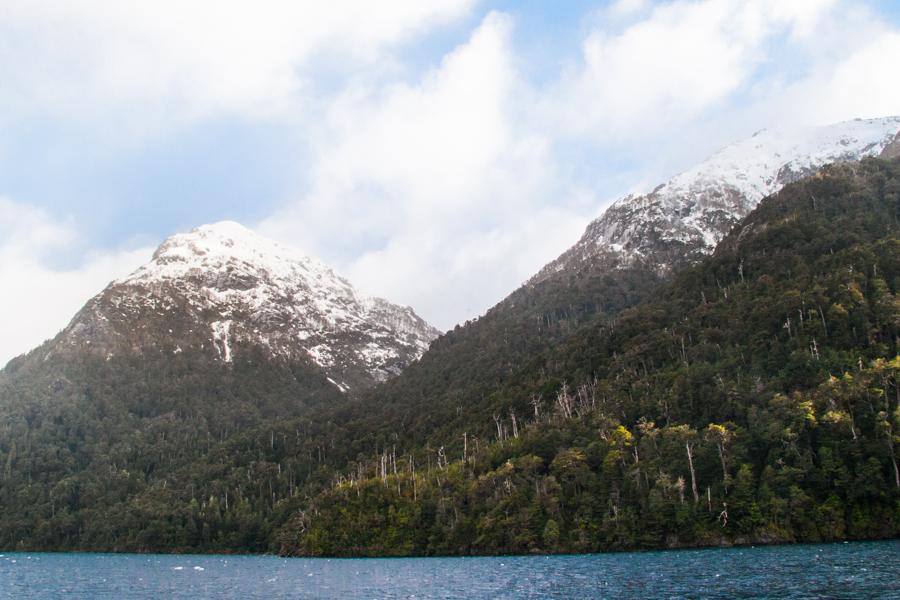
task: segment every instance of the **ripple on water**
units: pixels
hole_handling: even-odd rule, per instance
[[[715,598],[900,598],[897,583],[900,579],[900,541],[862,543],[566,556],[398,559],[289,559],[255,556],[203,556],[68,554],[27,555],[16,553],[0,554],[0,598],[56,598],[62,596],[99,598],[168,598],[197,600],[207,598],[460,598],[606,598],[635,597],[654,599],[692,597]]]

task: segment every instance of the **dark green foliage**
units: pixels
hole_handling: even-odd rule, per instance
[[[13,362],[0,377],[0,506],[0,547],[36,549],[267,551],[272,527],[307,485],[320,486],[316,473],[322,466],[323,444],[331,425],[308,420],[310,412],[341,399],[319,372],[303,364],[275,363],[245,351],[245,358],[227,365],[199,353],[103,357],[79,352],[46,356],[49,344]]]
[[[358,399],[345,399],[310,367],[249,356],[229,366],[194,354],[106,357],[88,352],[44,356],[49,345],[13,362],[0,376],[0,547],[30,549],[277,551],[291,554],[370,555],[567,552],[712,544],[886,537],[900,534],[900,486],[896,479],[900,315],[899,164],[873,160],[828,169],[768,199],[721,243],[715,254],[662,286],[657,276],[641,269],[569,272],[521,289],[480,319],[441,338],[426,356],[396,379]]]
[[[457,327],[434,342],[427,353],[398,377],[366,393],[335,416],[352,431],[347,457],[354,458],[359,452],[370,453],[375,446],[395,443],[397,432],[403,432],[404,441],[422,444],[435,435],[446,437],[467,428],[475,416],[489,420],[496,396],[507,384],[516,381],[524,365],[590,323],[600,315],[613,315],[648,298],[661,281],[660,277],[648,269],[637,267],[618,270],[587,264],[575,272],[563,271],[539,282],[523,286],[480,318]]]
[[[900,484],[896,469],[900,397],[897,337],[900,332],[900,241],[897,236],[900,205],[900,164],[871,160],[858,165],[835,166],[767,200],[722,242],[715,254],[659,290],[654,300],[608,318],[601,316],[517,368],[480,407],[465,407],[459,416],[433,426],[428,445],[384,467],[362,459],[341,481],[319,495],[279,535],[282,552],[294,554],[444,554],[582,551],[713,544],[888,537],[900,534]],[[439,405],[447,395],[418,397],[422,388],[416,376],[397,378],[386,397],[393,407]],[[475,433],[482,438],[481,447],[462,460],[463,431],[469,445]],[[530,399],[543,399],[537,416]],[[447,465],[435,453],[453,456]]]

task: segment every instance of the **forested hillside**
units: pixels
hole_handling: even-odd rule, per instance
[[[164,361],[140,354],[122,355],[106,360],[90,353],[47,357],[48,344],[11,363],[0,379],[0,547],[7,549],[162,550],[264,551],[269,547],[269,521],[278,502],[316,480],[314,474],[322,462],[330,424],[309,417],[343,398],[314,365],[270,362],[254,347],[238,348],[234,362],[225,364],[206,353],[186,351]]]
[[[521,287],[481,318],[458,327],[436,340],[423,358],[409,366],[399,378],[364,393],[335,415],[335,420],[345,424],[350,432],[346,456],[350,459],[375,447],[395,443],[400,434],[405,440],[423,443],[440,432],[450,435],[465,428],[475,412],[487,414],[501,390],[516,376],[524,363],[554,347],[599,316],[611,316],[648,298],[663,280],[653,271],[637,266],[617,270],[605,264],[585,266],[575,271],[564,271],[534,285]]]
[[[396,432],[433,434],[436,426],[459,411],[445,403],[445,411],[427,410],[418,414],[392,409],[387,387],[384,401],[371,397],[356,404],[310,361],[271,358],[262,347],[232,339],[230,363],[208,349],[168,345],[169,352],[128,351],[119,345],[113,353],[61,343],[72,335],[68,332],[12,362],[0,374],[0,464],[5,468],[0,483],[0,548],[165,551],[264,551],[274,547],[272,533],[313,495],[330,484],[333,474],[358,457],[397,443]],[[439,390],[475,399],[501,386],[523,361],[564,338],[599,311],[613,313],[646,297],[656,277],[636,269],[605,276],[584,273],[521,290],[478,322],[442,337],[409,380],[422,382],[423,392]]]
[[[123,279],[114,281],[85,305],[58,336],[0,370],[0,548],[264,551],[269,546],[269,531],[279,501],[321,487],[319,472],[332,457],[337,430],[326,414],[346,401],[348,394],[389,378],[418,357],[438,333],[407,308],[364,296],[323,263],[267,240],[235,223],[221,222],[168,238],[149,262]]]
[[[447,405],[447,393],[428,397],[420,386],[409,386],[400,406],[431,421],[414,424],[412,437],[397,428],[395,442],[362,456],[334,477],[331,487],[298,508],[276,539],[280,552],[311,555],[549,552],[715,544],[889,537],[900,533],[900,478],[897,468],[900,322],[900,163],[868,159],[859,164],[830,167],[768,199],[724,239],[712,257],[683,272],[646,302],[612,317],[602,316],[518,368],[512,364],[503,386],[476,408]]]
[[[580,240],[480,319],[462,324],[435,342],[419,362],[410,366],[398,379],[364,394],[335,418],[353,431],[346,455],[349,459],[396,442],[398,436],[421,443],[436,439],[455,439],[465,430],[478,435],[488,432],[494,409],[502,409],[505,403],[503,387],[517,382],[518,374],[529,361],[580,331],[598,317],[613,317],[621,310],[648,299],[674,273],[710,254],[720,240],[756,207],[763,198],[833,162],[852,162],[879,154],[895,139],[900,118],[889,117],[880,119],[854,120],[822,127],[763,131],[729,146],[643,195],[628,195],[616,201],[588,226]],[[472,422],[486,423],[473,431]]]
[[[49,550],[266,551],[314,555],[533,552],[894,536],[900,531],[896,462],[898,375],[900,164],[869,159],[858,165],[835,166],[766,200],[721,243],[714,255],[663,285],[656,274],[637,268],[563,272],[558,279],[522,289],[474,324],[449,333],[399,378],[352,402],[311,362],[269,359],[261,349],[235,339],[231,363],[192,349],[168,355],[49,352],[52,342],[13,362],[0,375],[0,548]]]

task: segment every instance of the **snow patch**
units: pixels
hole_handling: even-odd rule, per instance
[[[230,363],[232,359],[231,355],[230,332],[232,324],[231,320],[216,321],[211,324],[214,346],[226,363]]]
[[[710,253],[734,224],[753,210],[763,198],[777,192],[784,186],[811,174],[827,163],[853,161],[878,155],[891,143],[900,128],[900,116],[876,119],[859,119],[822,127],[769,130],[759,131],[749,138],[724,148],[705,161],[641,196],[628,195],[615,202],[597,219],[591,223],[580,241],[531,280],[535,282],[582,262],[605,256],[616,257],[619,269],[647,257],[663,272],[669,268],[667,253],[658,251],[658,242],[682,244],[684,249],[675,249],[681,256],[691,252]]]
[[[346,393],[350,388],[344,384],[340,383],[339,383],[330,377],[327,377],[327,380],[336,387],[343,393]]]
[[[359,294],[352,285],[323,263],[263,237],[238,224],[228,221],[205,226],[168,238],[155,252],[152,260],[124,278],[114,282],[92,302],[98,302],[94,323],[112,315],[111,336],[140,332],[161,319],[166,327],[158,332],[172,340],[175,355],[189,344],[204,349],[211,344],[218,359],[232,363],[236,330],[242,341],[261,345],[272,357],[295,359],[308,357],[348,389],[345,378],[355,385],[359,376],[381,381],[386,367],[401,368],[420,357],[439,333],[408,308]],[[184,339],[195,330],[169,319],[185,318],[200,331],[208,329],[210,338],[201,334],[201,340]],[[73,332],[72,343],[88,342]]]

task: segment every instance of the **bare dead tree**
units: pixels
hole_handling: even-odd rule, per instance
[[[417,477],[415,468],[414,457],[412,453],[409,456],[409,467],[413,483],[413,487],[414,503],[418,502],[417,501]]]
[[[564,381],[560,390],[557,394],[557,405],[564,419],[571,419],[573,413],[572,410],[572,398],[569,392],[567,383]]]
[[[685,442],[685,445],[691,478],[692,490],[695,505],[698,503],[699,499],[696,480],[696,476],[693,461],[693,442],[689,440]]]
[[[900,469],[898,469],[898,465],[896,455],[894,448],[892,439],[888,438],[889,447],[893,468],[895,479],[895,484],[898,490],[900,490]]]
[[[821,307],[821,305],[817,305],[818,311],[822,322],[825,335],[828,336],[828,331],[827,324],[824,313]]]
[[[534,412],[534,418],[535,422],[540,421],[540,415],[542,400],[539,395],[534,394],[531,396],[530,403]]]
[[[438,466],[442,471],[448,466],[446,457],[443,445],[438,449],[437,454]]]
[[[596,378],[579,386],[578,391],[578,401],[582,412],[587,412],[596,409],[596,391],[598,384],[598,382]]]
[[[895,478],[895,486],[900,490],[900,469],[898,469],[898,465],[896,453],[893,441],[894,437],[893,428],[888,417],[887,411],[879,411],[878,416],[877,427],[884,436],[886,440],[888,448],[888,452],[891,459]]]
[[[510,414],[512,426],[513,436],[514,438],[518,438],[518,430],[516,416],[514,410],[510,407]]]
[[[727,495],[730,478],[728,471],[727,460],[727,447],[734,437],[734,432],[725,425],[710,423],[706,430],[706,439],[714,443],[717,449],[721,465],[723,477],[723,486]]]

